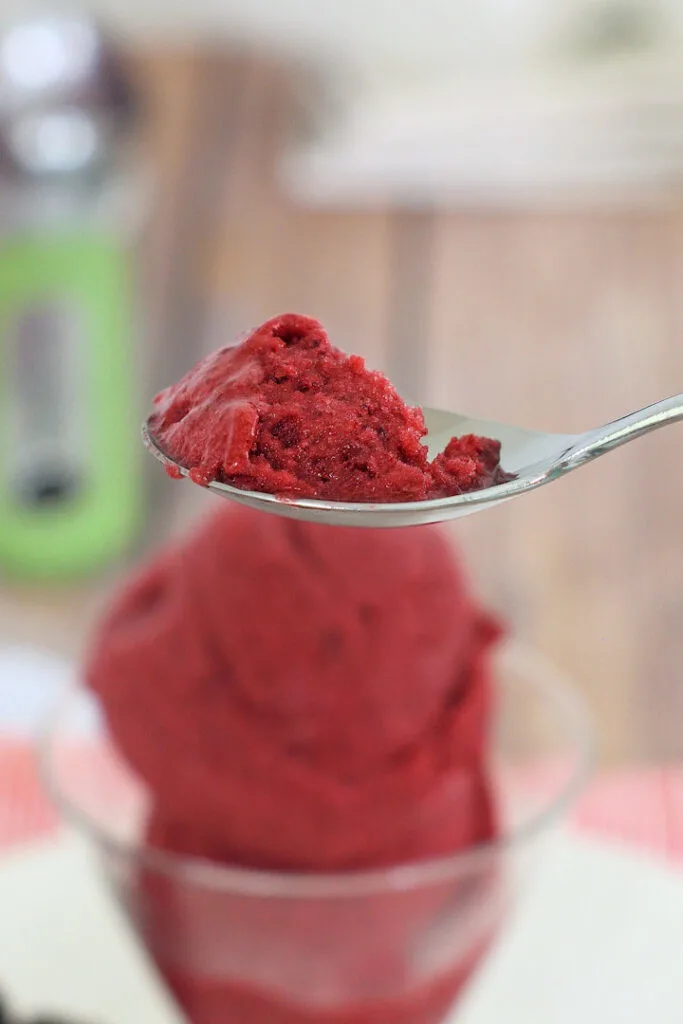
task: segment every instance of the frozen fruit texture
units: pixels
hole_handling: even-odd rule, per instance
[[[189,853],[202,846],[216,858],[259,867],[333,869],[393,863],[450,852],[489,837],[494,826],[482,770],[491,702],[489,652],[500,630],[495,621],[475,603],[448,541],[437,528],[377,531],[306,524],[222,504],[196,533],[161,553],[133,579],[115,601],[95,637],[86,675],[102,699],[110,729],[121,750],[154,792],[171,827],[179,826],[178,847]]]
[[[496,838],[499,829],[488,769],[488,743],[492,706],[491,652],[500,634],[499,624],[475,600],[451,542],[435,527],[376,531],[315,525],[258,513],[219,501],[215,510],[194,532],[158,553],[119,592],[93,638],[85,676],[101,702],[110,734],[122,755],[148,786],[151,806],[145,841],[154,851],[248,869],[313,874],[393,867],[452,855]],[[497,898],[495,875],[449,878],[430,888],[373,894],[359,903],[250,899],[228,887],[217,893],[148,867],[143,857],[127,894],[147,946],[193,1024],[437,1024],[479,960],[495,923],[491,915],[466,952],[416,976],[414,955],[460,906],[465,917]],[[339,998],[330,1007],[298,1002],[314,960],[321,976],[341,977]]]
[[[348,356],[333,346],[319,321],[295,314],[287,314],[264,323],[238,345],[218,349],[157,397],[149,426],[161,449],[185,468],[196,483],[223,482],[244,489],[289,496],[340,501],[401,502],[453,495],[494,485],[511,478],[500,467],[500,442],[471,435],[451,440],[445,452],[430,463],[424,440],[426,429],[421,409],[407,406],[384,375],[368,370],[360,356]]]

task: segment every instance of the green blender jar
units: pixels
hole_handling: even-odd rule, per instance
[[[127,549],[137,533],[141,512],[141,497],[131,284],[126,239],[138,207],[133,145],[138,107],[116,57],[93,22],[79,15],[45,15],[19,21],[0,32],[0,572],[14,577],[63,578],[101,568]]]

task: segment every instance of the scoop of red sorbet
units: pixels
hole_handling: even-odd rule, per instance
[[[158,394],[149,427],[162,450],[190,473],[194,482],[205,485],[215,480],[241,488],[281,495],[340,501],[402,502],[454,495],[494,485],[510,478],[500,467],[500,442],[470,435],[452,439],[445,451],[430,462],[424,440],[426,429],[421,409],[407,406],[384,375],[367,369],[361,356],[349,356],[333,346],[319,321],[296,314],[287,314],[264,323],[238,345],[218,349],[195,366],[179,382]]]
[[[179,852],[265,869],[329,870],[386,865],[443,855],[492,837],[495,818],[485,764],[492,696],[491,651],[501,632],[498,623],[474,601],[464,572],[446,538],[435,528],[371,531],[313,525],[262,515],[222,501],[200,528],[146,565],[118,595],[93,638],[85,676],[104,704],[109,730],[128,761],[152,790],[164,815],[156,830]]]
[[[85,677],[100,699],[110,736],[151,797],[144,842],[155,851],[225,866],[298,874],[389,868],[455,854],[497,839],[499,824],[489,765],[489,736],[493,712],[493,651],[501,626],[475,599],[462,566],[447,537],[434,527],[391,530],[341,529],[259,514],[232,503],[218,501],[210,516],[183,540],[165,549],[131,578],[112,604],[93,639]],[[439,1024],[484,954],[504,908],[505,885],[495,855],[416,886],[380,885],[355,898],[289,898],[267,888],[232,886],[194,884],[191,873],[159,870],[142,854],[138,870],[121,873],[125,903],[133,908],[140,936],[190,1022],[208,1024]]]

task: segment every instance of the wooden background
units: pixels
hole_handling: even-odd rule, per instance
[[[273,176],[273,157],[298,116],[291,74],[260,56],[227,53],[149,52],[135,56],[134,66],[150,96],[151,121],[146,146],[157,172],[154,207],[140,254],[149,326],[143,353],[146,395],[169,382],[206,350],[261,320],[287,310],[305,311],[322,319],[339,345],[366,355],[370,364],[388,372],[409,398],[540,428],[570,431],[593,426],[683,388],[683,210],[468,213],[379,209],[369,212],[308,212],[294,206],[279,194]],[[573,674],[596,712],[605,762],[683,758],[683,427],[650,436],[548,488],[454,526],[481,591],[509,620],[518,634],[532,641]],[[0,630],[4,639],[34,639],[77,654],[112,578],[62,589],[4,586],[0,591]],[[183,524],[210,500],[200,490],[170,483],[150,462],[151,543]]]

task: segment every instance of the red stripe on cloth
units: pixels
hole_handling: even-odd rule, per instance
[[[661,772],[662,791],[665,808],[667,825],[668,851],[669,859],[675,862],[683,862],[683,769],[677,768],[669,768]]]
[[[579,802],[572,817],[572,823],[579,831],[628,845],[659,858],[665,858],[672,863],[683,863],[683,779],[680,772],[657,768],[614,772],[600,776],[590,786]]]
[[[32,747],[24,742],[3,738],[0,744],[0,848],[4,848],[48,834],[58,826],[58,816],[45,797],[39,776],[36,758]]]

